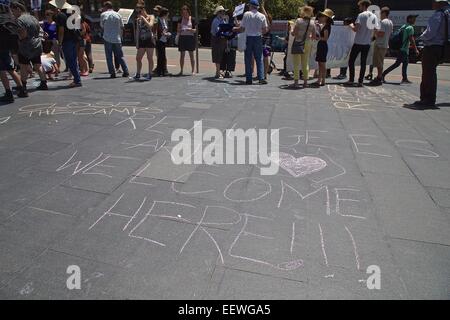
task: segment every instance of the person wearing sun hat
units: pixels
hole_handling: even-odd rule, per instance
[[[67,21],[71,15],[67,12],[71,10],[72,6],[63,0],[52,0],[49,4],[61,10],[61,12],[56,15],[55,20],[58,30],[58,42],[61,46],[64,54],[65,63],[73,77],[73,82],[68,86],[73,87],[82,87],[79,68],[78,61],[77,44],[79,40],[79,30],[71,29],[67,28]]]
[[[262,35],[269,31],[268,23],[266,17],[261,13],[257,11],[260,5],[258,0],[250,0],[248,4],[250,10],[245,13],[240,26],[235,28],[235,31],[247,33],[246,34],[245,67],[246,73],[246,84],[248,85],[252,84],[253,64],[253,57],[256,63],[259,82],[259,84],[265,85],[267,82],[264,78],[263,49]]]
[[[315,25],[312,19],[314,15],[314,8],[310,6],[304,6],[299,9],[299,18],[296,20],[294,28],[291,34],[295,38],[294,41],[303,41],[305,38],[304,53],[300,54],[292,54],[294,70],[294,83],[289,87],[297,88],[299,87],[300,69],[300,63],[302,67],[303,82],[303,86],[306,88],[309,77],[309,61],[312,45],[312,41],[315,40],[316,34],[316,30]]]
[[[319,41],[317,47],[316,60],[319,65],[319,73],[318,80],[316,85],[321,86],[325,86],[325,83],[327,75],[327,71],[326,66],[328,51],[328,40],[331,33],[331,25],[333,24],[334,12],[330,9],[326,9],[322,12],[319,12],[318,16],[317,27],[316,27],[319,34]]]
[[[223,77],[220,73],[220,69],[223,58],[226,49],[227,43],[227,39],[218,37],[219,28],[221,24],[228,24],[228,18],[226,14],[227,10],[221,5],[217,6],[214,12],[215,17],[212,22],[211,27],[211,37],[212,57],[212,61],[216,67],[216,73],[215,78],[218,79]]]

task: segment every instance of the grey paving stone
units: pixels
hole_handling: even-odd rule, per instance
[[[378,208],[378,214],[386,230],[387,234],[393,237],[450,245],[450,238],[447,232],[444,231],[449,225],[448,217],[442,214],[424,188],[415,178],[380,174],[365,173],[364,175],[368,183],[370,191]]]
[[[427,300],[434,299],[440,299],[444,300],[448,299],[450,286],[448,274],[450,261],[448,258],[449,247],[446,245],[433,244],[421,242],[400,240],[394,239],[392,242],[393,252],[399,264],[400,270],[400,275],[408,291],[408,299],[423,299]]]
[[[427,189],[431,195],[432,199],[436,202],[437,205],[443,207],[450,208],[450,189],[427,187]]]

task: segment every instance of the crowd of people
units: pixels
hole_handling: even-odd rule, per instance
[[[6,92],[0,101],[13,103],[14,95],[9,83],[8,73],[16,84],[15,90],[18,97],[28,97],[27,82],[34,70],[41,81],[35,90],[48,90],[47,82],[60,74],[62,60],[72,80],[69,87],[82,87],[82,78],[93,72],[95,67],[92,55],[92,38],[90,26],[82,14],[80,24],[75,28],[71,27],[73,10],[65,0],[51,0],[42,19],[38,19],[40,14],[29,14],[23,0],[13,0],[8,8],[15,20],[17,28],[13,30],[5,25],[0,25],[0,77]],[[354,22],[349,17],[343,23],[355,33],[353,46],[349,55],[348,66],[341,69],[336,79],[344,80],[349,72],[348,86],[363,87],[365,78],[373,85],[382,85],[390,72],[402,65],[402,83],[410,83],[407,72],[410,47],[418,53],[414,35],[414,26],[417,15],[409,15],[405,25],[395,32],[388,7],[381,8],[379,23],[373,28],[374,13],[369,10],[371,0],[359,0],[358,5],[360,12]],[[111,78],[116,78],[120,71],[123,77],[141,81],[150,81],[153,76],[169,76],[167,65],[166,48],[172,36],[169,25],[169,9],[158,5],[148,12],[144,1],[138,0],[135,10],[136,73],[131,76],[122,48],[122,39],[124,26],[122,16],[113,9],[113,4],[109,1],[104,2],[100,22],[108,71]],[[245,76],[247,85],[253,84],[255,68],[257,83],[264,85],[268,83],[272,17],[265,9],[264,0],[249,0],[244,13],[236,16],[221,5],[216,8],[211,25],[211,42],[212,62],[216,68],[215,79],[231,78],[235,70],[238,34],[243,34],[245,45]],[[294,39],[287,54],[292,54],[294,83],[289,87],[296,88],[314,86],[323,87],[331,73],[327,70],[328,44],[334,23],[335,13],[329,8],[316,13],[312,6],[304,6],[299,9],[298,19],[289,27],[288,36]],[[423,40],[421,100],[413,104],[418,107],[434,107],[436,103],[437,77],[436,70],[448,48],[448,38],[450,7],[447,0],[433,0],[434,15],[430,18],[426,31],[419,37]],[[197,46],[198,30],[197,22],[192,17],[189,7],[185,5],[181,9],[181,20],[177,23],[175,42],[180,53],[180,75],[184,74],[185,56],[188,51],[191,64],[191,75],[195,74],[195,61],[194,52]],[[384,70],[384,60],[390,45],[395,39],[399,39],[396,63]],[[317,82],[309,84],[310,72],[309,68],[312,46],[317,41],[316,60],[318,67],[316,71]],[[366,74],[368,55],[373,44],[374,48],[369,75]],[[360,56],[360,72],[356,80],[355,63]],[[142,74],[144,55],[148,64],[148,73]],[[378,76],[373,77],[374,68]],[[153,63],[156,55],[156,67]]]

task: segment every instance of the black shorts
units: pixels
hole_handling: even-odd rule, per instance
[[[14,64],[9,51],[0,51],[0,71],[10,71],[14,69]]]
[[[326,63],[327,61],[328,49],[328,45],[326,41],[319,41],[318,44],[317,49],[316,60],[317,62]]]
[[[154,38],[148,38],[150,39],[143,40],[139,39],[138,43],[138,47],[139,49],[144,48],[155,48],[156,46],[156,44]]]
[[[35,56],[31,58],[25,57],[20,53],[18,54],[19,64],[23,64],[25,65],[30,64],[30,61],[33,65],[36,64],[41,64],[41,54]]]

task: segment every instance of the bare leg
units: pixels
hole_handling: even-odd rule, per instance
[[[195,74],[195,62],[194,53],[193,51],[189,51],[190,60],[191,62],[192,74]]]
[[[148,75],[151,76],[152,76],[154,65],[154,58],[153,60],[154,49],[152,48],[148,48],[146,51],[147,55],[148,65]]]
[[[136,61],[137,65],[136,74],[140,75],[141,74],[142,66],[142,60],[145,53],[145,49],[139,48],[136,55]]]
[[[185,55],[185,51],[181,51],[180,54],[180,73],[178,74],[183,75],[184,69]]]

